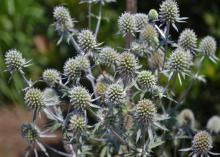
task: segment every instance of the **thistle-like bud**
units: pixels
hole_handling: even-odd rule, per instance
[[[197,39],[196,35],[194,31],[190,29],[185,29],[180,35],[178,41],[178,45],[184,49],[185,51],[189,50],[190,52],[194,53],[194,52],[196,48]]]
[[[119,17],[118,21],[119,29],[122,34],[125,35],[129,33],[132,34],[134,34],[136,30],[136,21],[134,15],[133,15],[129,13],[124,13]]]
[[[70,102],[73,107],[77,109],[84,109],[86,108],[91,104],[92,100],[91,96],[87,90],[83,87],[78,86],[76,87],[75,87],[71,90],[69,94],[70,100]]]
[[[153,88],[156,84],[156,79],[154,75],[153,76],[152,72],[148,71],[144,71],[146,70],[142,71],[138,74],[137,78],[137,82],[139,86],[143,89],[152,90]]]
[[[213,37],[209,36],[207,36],[201,40],[199,48],[203,55],[211,56],[215,55],[217,47],[216,41]]]
[[[164,54],[160,49],[156,52],[152,53],[148,60],[149,67],[153,70],[160,69],[162,68],[164,60]]]
[[[150,100],[148,99],[142,99],[144,100],[140,100],[137,105],[136,110],[136,115],[135,115],[136,117],[139,122],[149,122],[153,121],[157,111],[156,108],[155,104]]]
[[[180,125],[181,126],[187,126],[191,128],[193,128],[195,123],[195,120],[193,112],[189,109],[185,109],[181,111],[178,117],[178,122]]]
[[[218,116],[213,116],[208,120],[206,128],[211,132],[216,133],[216,134],[220,133],[220,117]]]
[[[73,29],[74,25],[73,21],[71,17],[68,9],[62,6],[58,6],[54,8],[53,15],[55,19],[56,23],[55,22],[56,28],[57,30],[62,32],[69,31]]]
[[[123,52],[125,53],[120,54],[118,62],[118,72],[123,75],[126,76],[130,76],[134,75],[136,71],[138,68],[137,60],[134,55],[128,52]]]
[[[192,143],[192,148],[193,154],[195,154],[197,156],[202,156],[206,155],[204,156],[208,155],[209,151],[212,147],[212,139],[210,135],[207,131],[201,131],[197,133],[194,137]]]
[[[153,9],[151,9],[148,14],[149,21],[150,20],[154,21],[158,20],[158,15],[159,17],[157,10]]]
[[[179,8],[175,0],[165,0],[165,2],[164,0],[160,6],[160,7],[159,11],[160,9],[159,16],[161,21],[164,22],[168,22],[173,23],[177,21],[180,15],[179,14]]]
[[[179,72],[184,72],[188,70],[192,64],[192,56],[189,52],[184,50],[181,48],[177,48],[171,55],[168,62],[168,68],[169,70],[173,70]]]
[[[12,73],[19,70],[23,70],[22,69],[25,65],[25,60],[22,56],[22,55],[18,50],[14,49],[7,51],[5,55],[5,62],[7,69],[10,73]]]
[[[42,91],[36,88],[30,88],[25,94],[24,101],[25,99],[25,103],[29,108],[36,109],[40,109],[45,106],[45,102],[44,98],[43,93]]]
[[[86,52],[90,51],[97,47],[97,44],[96,39],[92,32],[89,30],[82,30],[78,35],[77,37],[78,41],[79,44],[83,51],[84,50]]]
[[[153,25],[149,24],[145,25],[145,27],[141,30],[141,34],[140,34],[142,39],[146,40],[149,44],[158,44],[159,40],[158,39],[158,35],[157,31]]]
[[[106,102],[109,105],[118,105],[122,103],[126,95],[126,93],[123,88],[123,87],[118,84],[113,84],[109,86],[108,89],[105,94]]]
[[[83,56],[77,56],[77,58],[76,56],[74,60],[77,62],[78,65],[81,69],[82,70],[86,71],[87,70],[90,68],[90,62],[87,57]]]
[[[99,61],[104,64],[113,65],[115,65],[119,55],[118,54],[113,48],[107,47],[103,47],[105,48],[102,48],[100,53],[99,56]]]
[[[60,72],[55,69],[48,69],[44,71],[42,76],[44,81],[50,85],[50,86],[54,86],[55,84],[60,82],[61,80]]]
[[[144,28],[144,27],[148,22],[148,18],[146,14],[140,13],[136,13],[134,16],[136,24],[136,29],[139,31]]]
[[[68,130],[72,131],[74,134],[80,134],[86,130],[87,122],[86,118],[83,116],[78,114],[74,114],[69,117],[70,118],[69,121]]]
[[[139,43],[135,41],[131,43],[131,52],[136,55],[141,56],[148,53],[148,49],[149,47],[147,43],[146,42],[140,43]]]
[[[37,130],[30,124],[23,124],[21,127],[21,131],[22,137],[24,137],[30,144],[36,141],[39,137]]]
[[[75,59],[71,58],[67,60],[64,65],[64,75],[68,77],[68,79],[72,80],[76,80],[76,79],[80,78],[81,74],[81,68],[79,64]]]

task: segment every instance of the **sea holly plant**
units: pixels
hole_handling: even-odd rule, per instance
[[[88,28],[79,29],[73,24],[77,21],[77,17],[72,18],[68,8],[63,6],[55,6],[53,11],[54,23],[54,29],[57,33],[59,38],[57,44],[64,43],[71,45],[76,54],[70,53],[70,56],[63,65],[63,72],[51,67],[43,71],[42,76],[39,80],[31,80],[26,77],[25,70],[31,64],[22,55],[21,51],[14,49],[8,50],[5,54],[6,69],[10,74],[19,73],[27,84],[23,91],[25,104],[33,113],[33,121],[22,125],[21,130],[22,135],[29,144],[26,155],[27,157],[32,150],[37,157],[39,151],[43,151],[44,155],[49,156],[48,150],[63,156],[77,157],[94,156],[106,157],[115,156],[139,156],[143,157],[152,156],[181,156],[186,155],[196,157],[207,157],[220,154],[212,152],[214,144],[212,137],[219,133],[220,120],[218,116],[214,116],[207,122],[207,129],[196,127],[194,114],[190,109],[178,110],[184,107],[184,103],[193,85],[197,81],[205,82],[204,77],[199,73],[206,58],[217,64],[218,60],[215,54],[217,49],[216,40],[210,36],[204,37],[199,44],[195,30],[188,28],[179,31],[176,23],[186,22],[187,18],[180,17],[181,13],[176,0],[164,0],[157,10],[152,8],[148,14],[123,12],[119,17],[117,25],[121,36],[125,38],[128,34],[133,36],[130,46],[122,49],[112,47],[103,41],[97,41],[98,33],[102,25],[102,7],[115,0],[81,0],[88,5]],[[62,140],[65,150],[61,151],[53,148],[44,143],[42,139],[47,137],[56,138],[54,131],[60,131],[62,135]],[[51,122],[45,126],[38,126],[38,121],[43,113]],[[181,86],[184,84],[187,88],[177,95],[175,85]],[[180,32],[178,39],[174,39],[169,32],[173,28],[176,33]],[[98,15],[92,13],[93,5],[100,5]],[[93,19],[98,24],[92,30],[91,23]],[[38,82],[45,83],[45,88],[39,88]],[[170,145],[171,149],[166,150],[164,146]],[[191,141],[191,145],[186,144]]]

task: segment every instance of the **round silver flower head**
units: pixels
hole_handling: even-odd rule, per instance
[[[216,115],[214,116],[213,116],[210,118],[209,119],[207,123],[206,127],[210,132],[218,134],[219,132],[220,134],[220,117]]]
[[[211,56],[215,55],[217,48],[216,40],[212,37],[211,36],[207,36],[203,38],[200,43],[199,48],[203,55]]]
[[[154,21],[158,20],[158,15],[159,17],[157,10],[153,9],[151,9],[148,14],[148,19]]]
[[[37,130],[32,126],[34,125],[28,124],[22,124],[21,129],[22,138],[23,136],[30,144],[36,141],[39,137]]]
[[[39,89],[35,88],[31,88],[27,90],[25,94],[24,101],[25,99],[25,103],[29,108],[34,109],[40,109],[45,106],[45,102],[43,92]]]
[[[109,105],[113,105],[113,106],[122,104],[126,95],[126,93],[123,87],[118,84],[113,84],[109,86],[105,94],[106,102]]]
[[[158,39],[158,35],[157,31],[154,26],[150,24],[146,24],[142,30],[141,29],[141,34],[140,34],[142,39],[143,39],[149,43],[150,45],[154,44],[154,45],[158,44],[159,40]]]
[[[136,23],[134,15],[131,14],[126,12],[127,13],[124,13],[119,17],[118,22],[120,32],[125,36],[125,35],[129,33],[133,35],[134,35],[134,34],[136,31]]]
[[[97,47],[97,44],[96,39],[92,32],[89,30],[82,30],[77,36],[78,42],[82,50],[84,50],[86,52],[90,51]]]
[[[76,56],[78,57],[74,57],[76,58],[74,59],[77,63],[80,68],[85,71],[89,69],[90,67],[90,62],[87,57],[83,56]]]
[[[74,25],[73,21],[71,17],[68,9],[62,6],[58,6],[54,8],[53,15],[55,19],[56,23],[55,22],[56,28],[57,30],[63,32],[67,31],[71,31],[73,29]]]
[[[153,75],[151,71],[144,71],[146,70],[142,71],[138,74],[137,79],[137,83],[141,88],[147,90],[145,89],[149,90],[152,90],[153,88],[156,84],[156,79],[154,75]]]
[[[136,57],[135,58],[134,54],[128,52],[124,52],[120,54],[118,61],[118,72],[123,75],[127,77],[129,76],[129,77],[134,75],[138,68],[138,65]]]
[[[87,122],[86,118],[83,116],[79,114],[73,114],[69,117],[69,121],[68,130],[71,131],[74,135],[77,134],[81,134],[86,130]]]
[[[79,64],[75,59],[71,58],[67,60],[64,65],[64,75],[68,77],[68,79],[75,81],[76,79],[80,78],[81,74],[81,68]]]
[[[136,24],[136,28],[138,32],[139,31],[144,28],[144,27],[148,22],[148,16],[145,14],[141,13],[137,13],[135,14],[134,15],[135,20]]]
[[[178,122],[180,125],[181,126],[187,126],[191,128],[193,128],[195,124],[195,120],[193,112],[189,109],[185,109],[183,110],[182,110],[178,116]]]
[[[143,55],[148,53],[148,51],[149,45],[145,42],[141,42],[141,43],[134,41],[131,43],[131,52],[136,55],[140,56],[144,56]]]
[[[55,69],[48,69],[44,71],[42,75],[44,81],[50,85],[50,86],[54,86],[55,84],[60,82],[61,80],[60,72]]]
[[[149,66],[151,69],[152,70],[161,69],[163,65],[164,59],[164,54],[161,49],[158,49],[157,52],[152,53],[149,58],[148,61]]]
[[[90,106],[90,105],[92,101],[91,95],[89,93],[86,88],[79,86],[75,86],[77,87],[73,87],[69,93],[70,101],[71,104],[74,108],[79,109],[84,109]]]
[[[180,16],[179,12],[179,8],[175,0],[164,0],[160,6],[159,16],[161,21],[163,22],[176,23],[174,22],[178,21],[179,16]]]
[[[115,65],[119,55],[118,54],[113,48],[109,47],[106,47],[102,48],[100,53],[99,54],[99,61],[104,64],[111,65]]]
[[[12,50],[8,50],[5,55],[5,62],[8,72],[12,73],[19,70],[22,70],[23,66],[24,68],[25,66],[26,61],[25,60],[22,56],[21,52],[19,52],[19,51],[15,49],[10,49]]]
[[[180,35],[178,41],[178,45],[184,49],[185,51],[189,51],[188,50],[193,53],[195,52],[197,40],[197,37],[195,33],[192,29],[185,29]]]

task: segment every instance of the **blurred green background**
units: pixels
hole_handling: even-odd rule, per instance
[[[24,106],[22,94],[21,90],[23,86],[22,80],[16,74],[10,82],[8,73],[4,72],[5,68],[3,60],[4,53],[9,49],[16,48],[20,50],[26,58],[32,60],[33,65],[27,69],[28,75],[33,79],[39,78],[43,69],[53,67],[62,70],[63,64],[66,59],[71,56],[74,51],[72,47],[64,43],[56,47],[56,42],[59,38],[52,26],[53,21],[52,12],[54,6],[59,5],[64,5],[68,7],[71,12],[72,17],[77,21],[76,27],[81,28],[85,28],[87,25],[87,4],[79,4],[79,0],[0,0],[0,74],[0,106],[15,105],[23,107]],[[202,125],[204,127],[208,119],[215,114],[220,115],[220,64],[214,64],[207,60],[206,61],[202,69],[202,73],[206,76],[207,84],[197,83],[195,85],[187,99],[184,107],[189,107],[194,111],[196,118]],[[190,28],[194,29],[199,39],[209,34],[215,37],[219,44],[220,38],[220,0],[178,0],[181,16],[185,16],[190,17],[187,23],[178,25],[179,29]],[[105,19],[102,22],[102,28],[99,34],[98,41],[113,46],[119,47],[124,45],[124,41],[117,33],[117,19],[120,14],[126,10],[126,0],[118,0],[118,2],[109,4],[104,7],[104,15]],[[161,2],[161,0],[138,0],[138,12],[148,13],[149,9],[153,8],[158,9]],[[173,34],[173,39],[178,39],[177,33],[172,32]],[[97,14],[97,9],[95,5],[92,12]],[[95,26],[95,19],[93,19],[93,29]],[[216,56],[220,57],[220,52],[218,52]]]

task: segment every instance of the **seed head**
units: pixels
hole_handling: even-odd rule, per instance
[[[208,120],[206,128],[210,131],[217,134],[220,133],[220,117],[218,116],[213,116]]]
[[[150,100],[148,99],[142,99],[144,100],[140,100],[137,105],[136,110],[136,117],[139,122],[149,122],[153,121],[157,111],[156,108],[155,104]]]
[[[56,29],[62,32],[69,31],[72,29],[73,29],[74,25],[73,21],[71,17],[68,9],[62,6],[58,6],[54,8],[53,15],[55,19],[56,23],[55,22],[56,26]]]
[[[171,55],[168,62],[168,68],[169,70],[173,70],[179,72],[183,72],[188,70],[192,64],[192,58],[191,54],[187,51],[186,51],[181,48],[177,48]]]
[[[130,76],[134,75],[136,71],[138,68],[137,60],[134,55],[128,52],[123,52],[125,53],[120,54],[118,64],[118,72],[121,74],[125,76]]]
[[[82,56],[79,56],[75,57],[75,60],[80,68],[82,69],[80,70],[85,70],[85,71],[89,69],[90,67],[90,61],[86,58],[88,57]]]
[[[57,82],[58,84],[61,79],[60,72],[59,72],[55,69],[48,69],[43,72],[43,76],[42,76],[44,81],[47,83],[51,86],[54,86]]]
[[[39,136],[37,130],[30,124],[22,124],[21,129],[21,133],[24,138],[26,138],[29,143],[31,143],[35,142],[38,138]]]
[[[180,15],[179,14],[179,9],[177,4],[175,0],[165,0],[165,2],[164,0],[160,6],[160,10],[159,15],[160,19],[162,22],[166,22],[175,23],[178,19]]]
[[[102,63],[110,65],[115,65],[119,55],[118,54],[113,48],[107,47],[103,47],[105,48],[102,48],[100,53],[99,56],[99,61]]]
[[[193,112],[189,109],[185,109],[181,111],[178,117],[178,122],[180,125],[181,126],[190,126],[188,127],[193,128],[195,123],[195,120]]]
[[[129,33],[132,34],[134,34],[136,30],[136,21],[134,15],[133,15],[129,13],[124,13],[119,17],[118,21],[119,29],[122,34],[125,35]]]
[[[112,105],[118,105],[122,103],[126,95],[125,91],[124,91],[123,87],[117,84],[113,84],[109,86],[107,92],[106,90],[105,96],[107,104]]]
[[[142,38],[148,42],[150,44],[157,44],[158,42],[158,35],[157,31],[154,26],[150,24],[146,24],[145,26],[141,31],[141,38]]]
[[[78,35],[77,37],[78,41],[79,44],[82,49],[86,52],[90,51],[97,47],[97,44],[96,39],[92,32],[89,30],[82,30]]]
[[[151,9],[148,14],[149,21],[150,20],[154,21],[158,20],[158,13],[155,9]]]
[[[21,52],[19,52],[19,51],[15,49],[10,49],[12,50],[8,50],[5,55],[5,62],[7,69],[10,73],[12,73],[19,70],[23,70],[21,69],[25,66],[25,62],[26,62],[24,58],[22,56]]]
[[[196,35],[194,31],[190,29],[185,29],[180,35],[178,41],[178,45],[184,49],[185,51],[189,50],[190,52],[194,53],[194,52],[196,48],[197,39]]]
[[[140,87],[144,89],[153,89],[153,88],[156,84],[156,79],[154,75],[153,76],[152,72],[148,71],[142,71],[138,74],[137,78],[137,82]]]
[[[71,104],[74,108],[79,109],[84,109],[88,107],[92,101],[91,95],[89,93],[84,87],[76,86],[78,87],[72,87],[74,88],[70,91],[69,95]]]
[[[148,60],[149,67],[153,70],[160,69],[162,68],[164,60],[164,54],[160,49],[156,52],[152,53]]]
[[[74,115],[76,114],[72,115],[71,116],[69,120],[69,125],[68,130],[72,131],[74,134],[80,134],[86,130],[87,122],[85,117],[81,115],[78,114]]]
[[[212,139],[210,135],[207,131],[201,131],[197,133],[194,137],[192,143],[192,149],[193,153],[197,155],[198,156],[202,156],[207,155],[209,151],[212,147]]]
[[[30,88],[25,94],[24,101],[25,99],[25,104],[30,108],[34,109],[38,108],[36,109],[40,109],[45,106],[45,103],[43,93],[42,91],[36,88]]]
[[[136,13],[134,16],[136,24],[136,29],[139,31],[144,28],[144,27],[148,22],[148,18],[146,14],[140,13]]]
[[[211,56],[215,55],[217,47],[216,41],[213,37],[209,36],[207,36],[201,40],[199,48],[203,55]]]
[[[66,76],[71,80],[75,80],[79,78],[80,78],[81,74],[81,67],[80,65],[75,59],[71,58],[69,59],[65,62],[64,69],[64,75]]]

